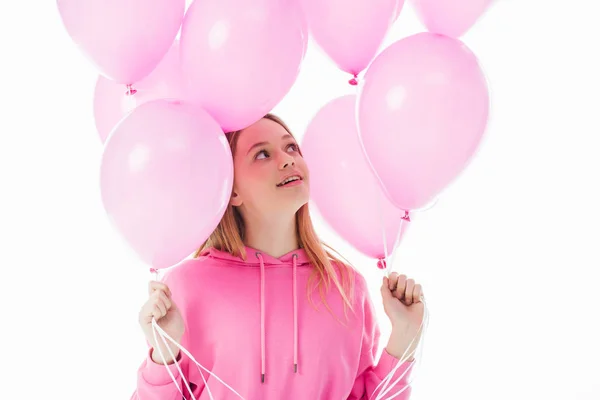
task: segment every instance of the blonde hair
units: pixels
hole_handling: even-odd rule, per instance
[[[355,280],[354,274],[356,273],[350,263],[329,246],[321,241],[314,230],[307,202],[296,212],[296,233],[300,247],[305,251],[313,269],[307,285],[307,293],[309,300],[313,305],[310,287],[313,283],[318,288],[321,299],[329,311],[333,313],[327,303],[325,296],[333,283],[340,293],[344,303],[344,312],[347,318],[347,308],[353,311],[354,284]],[[244,241],[244,221],[237,208],[229,204],[219,224],[210,236],[195,253],[194,257],[199,257],[202,252],[211,247],[246,260],[246,254]],[[235,155],[238,139],[242,130],[226,133],[232,153]],[[279,124],[291,135],[293,135],[288,126],[278,117],[269,113],[263,117]],[[336,273],[335,266],[337,266],[341,282]]]

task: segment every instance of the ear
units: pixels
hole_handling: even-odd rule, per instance
[[[243,202],[240,195],[239,195],[234,191],[232,194],[230,201],[230,203],[232,206],[237,207],[241,206]]]

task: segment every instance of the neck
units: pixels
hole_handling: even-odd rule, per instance
[[[280,219],[271,219],[267,220],[249,216],[245,216],[245,245],[265,253],[273,257],[278,258],[286,254],[299,248],[296,230],[296,217],[294,214],[292,218]]]

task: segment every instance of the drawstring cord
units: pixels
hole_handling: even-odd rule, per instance
[[[294,315],[294,373],[297,373],[298,367],[298,307],[297,284],[297,261],[298,255],[294,253],[293,258],[293,293]]]
[[[261,317],[261,383],[265,383],[266,369],[265,316],[265,269],[264,260],[260,252],[256,252],[255,255],[260,262],[260,272],[261,276],[260,283],[260,289],[261,303],[260,307]],[[297,263],[298,255],[293,253],[293,308],[294,332],[293,365],[294,373],[298,373],[298,304],[297,281]]]
[[[265,303],[264,299],[265,295],[265,289],[264,266],[264,261],[261,254],[257,252],[256,256],[260,261],[261,287],[261,383],[264,383],[265,379],[265,366],[266,362],[265,341]]]

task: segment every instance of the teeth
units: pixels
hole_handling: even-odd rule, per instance
[[[278,186],[282,186],[286,184],[287,183],[297,180],[299,180],[301,179],[297,176],[293,176],[288,178],[278,185]]]

